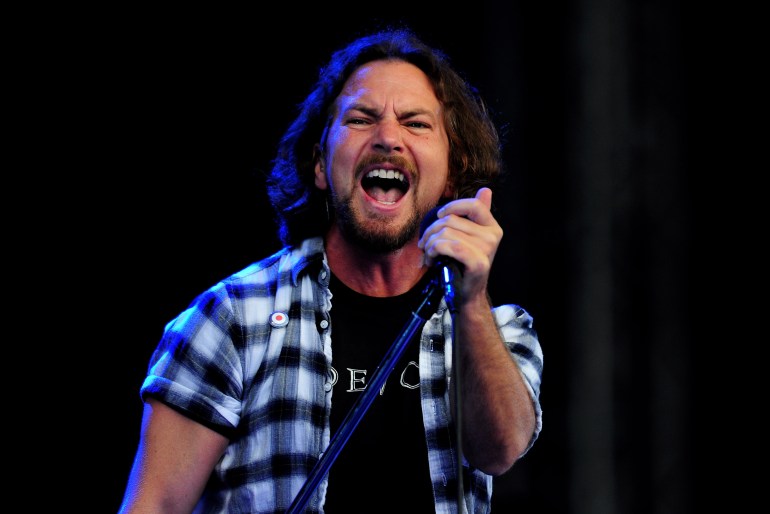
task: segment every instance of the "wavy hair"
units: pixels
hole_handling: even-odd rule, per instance
[[[299,113],[280,140],[276,157],[267,181],[267,190],[279,227],[278,235],[284,244],[295,245],[308,237],[324,235],[329,225],[325,191],[318,190],[314,183],[315,145],[320,143],[331,117],[334,103],[350,75],[363,64],[378,60],[401,60],[415,65],[425,73],[433,85],[438,100],[443,108],[444,123],[449,139],[449,179],[453,185],[456,198],[473,197],[480,187],[492,185],[503,170],[500,138],[495,124],[477,90],[466,81],[452,66],[447,56],[440,50],[428,46],[409,29],[386,29],[357,39],[333,54],[327,65],[321,68],[317,82],[308,96],[299,106]]]

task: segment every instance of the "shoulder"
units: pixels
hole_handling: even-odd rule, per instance
[[[224,278],[206,290],[203,294],[208,294],[232,296],[241,296],[244,292],[253,289],[269,288],[278,282],[289,280],[296,284],[298,276],[309,269],[312,265],[322,263],[325,258],[322,238],[313,238],[304,241],[299,246],[285,246],[274,253]]]
[[[530,313],[520,306],[515,304],[504,304],[491,308],[496,321],[499,326],[510,325],[518,326],[524,328],[532,328],[534,320]]]

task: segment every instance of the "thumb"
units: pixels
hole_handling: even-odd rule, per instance
[[[483,202],[487,208],[491,208],[492,196],[492,190],[487,187],[481,187],[477,192],[475,198]]]

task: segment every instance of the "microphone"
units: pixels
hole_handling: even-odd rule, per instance
[[[438,274],[444,290],[444,296],[451,313],[454,314],[457,312],[457,305],[459,302],[461,292],[460,285],[462,278],[463,269],[462,265],[452,258],[440,255],[434,261],[434,268]],[[438,219],[438,210],[443,206],[439,205],[432,209],[427,213],[420,226],[420,238],[424,234],[425,230],[434,222]]]

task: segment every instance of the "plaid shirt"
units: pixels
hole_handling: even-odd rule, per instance
[[[188,416],[227,436],[231,442],[217,463],[195,513],[284,513],[291,505],[330,440],[330,418],[332,381],[331,296],[328,286],[330,275],[321,238],[312,238],[295,248],[286,248],[221,281],[197,297],[186,310],[166,325],[163,335],[151,359],[140,396],[158,398]],[[421,331],[419,364],[421,397],[430,470],[437,513],[456,513],[456,460],[450,416],[447,377],[451,363],[452,320],[443,298],[437,312],[426,322]],[[530,448],[543,427],[539,395],[542,370],[542,352],[529,314],[516,305],[504,305],[493,309],[501,334],[517,363],[529,389],[537,417],[537,425],[530,442]],[[493,477],[471,468],[463,479],[468,513],[484,513],[490,510]],[[322,513],[327,481],[325,476],[308,500],[305,513]]]

